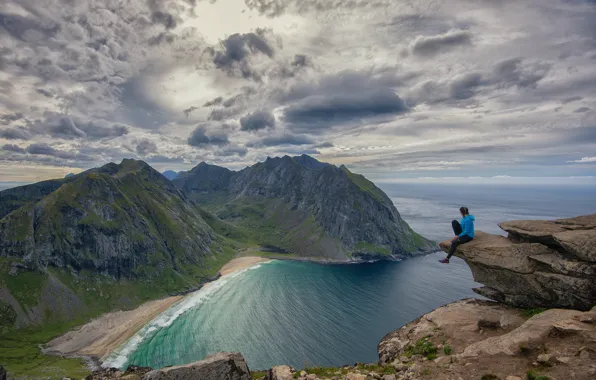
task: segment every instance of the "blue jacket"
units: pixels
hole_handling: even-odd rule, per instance
[[[475,219],[473,215],[467,215],[461,220],[460,224],[462,228],[462,232],[457,236],[461,237],[465,235],[470,236],[468,237],[474,238],[474,221]]]

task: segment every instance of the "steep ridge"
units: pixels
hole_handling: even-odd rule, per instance
[[[298,157],[270,158],[238,172],[202,163],[190,171],[181,174],[172,182],[199,203],[214,212],[219,218],[249,229],[260,244],[273,246],[301,256],[320,257],[342,261],[366,259],[402,258],[433,247],[432,243],[415,233],[401,217],[389,198],[371,182],[362,176],[350,172],[345,166],[339,167],[320,162],[304,154]]]
[[[158,275],[158,271],[168,268],[182,272],[186,265],[200,264],[202,255],[210,254],[209,246],[213,238],[211,229],[203,220],[193,204],[187,201],[172,183],[145,163],[140,161],[124,160],[119,166],[109,165],[102,170],[87,173],[60,187],[36,203],[28,204],[11,213],[0,221],[0,255],[21,258],[26,265],[38,268],[49,266],[60,268],[70,267],[77,271],[88,269],[98,273],[105,273],[116,278]]]

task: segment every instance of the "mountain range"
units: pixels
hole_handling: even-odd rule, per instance
[[[236,255],[246,253],[341,262],[404,258],[434,248],[434,244],[411,230],[384,192],[362,176],[351,172],[344,166],[338,167],[305,156],[272,158],[239,171],[202,163],[189,171],[181,172],[171,181],[144,162],[126,159],[119,164],[112,163],[61,179],[44,181],[0,192],[0,330],[52,322],[70,324],[111,309],[132,307],[148,299],[196,288],[217,274],[220,267]]]

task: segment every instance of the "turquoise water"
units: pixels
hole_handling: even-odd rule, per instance
[[[160,367],[196,361],[218,351],[240,351],[252,369],[265,369],[277,364],[289,364],[295,367],[338,365],[377,361],[376,346],[384,335],[442,304],[474,295],[470,288],[477,286],[472,280],[470,271],[463,261],[455,257],[447,267],[436,261],[445,255],[438,253],[403,261],[353,265],[322,265],[300,262],[276,261],[215,282],[211,286],[185,298],[182,302],[149,324],[109,358],[105,364],[122,367],[132,364]],[[462,205],[468,206],[476,218],[476,228],[493,233],[502,233],[497,226],[498,222],[515,219],[552,219],[596,212],[596,185],[583,186],[559,185],[543,186],[494,186],[467,184],[449,185],[408,184],[384,184],[380,186],[389,195],[405,220],[418,232],[431,239],[438,241],[451,237],[450,220],[459,217],[457,209]]]
[[[470,289],[477,285],[472,281],[470,271],[462,260],[455,259],[448,267],[437,262],[443,255],[439,253],[398,262],[385,262],[351,265],[327,265],[290,261],[274,261],[217,281],[208,288],[189,296],[181,303],[148,325],[124,347],[110,357],[106,365],[125,367],[131,364],[158,367],[187,363],[198,360],[218,351],[239,351],[244,355],[251,369],[262,369],[284,363],[300,368],[307,366],[333,366],[359,362],[373,362],[377,360],[376,346],[384,335],[440,305],[475,294]]]

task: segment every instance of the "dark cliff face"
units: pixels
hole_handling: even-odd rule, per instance
[[[352,173],[346,168],[319,162],[311,157],[305,155],[297,157],[270,158],[238,172],[203,163],[173,182],[199,202],[207,205],[222,202],[238,202],[242,198],[244,203],[259,202],[261,198],[282,200],[290,211],[301,214],[303,218],[311,216],[318,226],[322,227],[327,242],[319,249],[309,244],[310,255],[319,255],[336,258],[359,257],[371,259],[395,256],[407,256],[419,250],[431,247],[431,243],[414,232],[401,217],[389,198],[371,182],[362,176]],[[216,213],[225,219],[229,213],[215,207]],[[301,250],[294,243],[283,247],[292,251]],[[237,213],[231,213],[237,218]]]
[[[39,200],[25,204],[0,220],[0,255],[19,258],[32,267],[42,268],[48,266],[62,268],[69,267],[77,271],[87,269],[117,277],[143,277],[156,274],[166,269],[183,270],[185,265],[200,264],[203,257],[210,254],[209,247],[213,237],[211,230],[201,217],[196,207],[168,180],[142,161],[124,160],[120,165],[112,164],[73,177]]]

